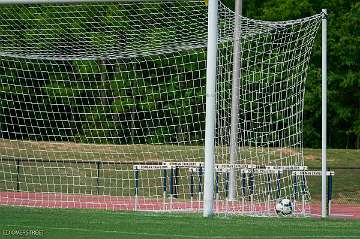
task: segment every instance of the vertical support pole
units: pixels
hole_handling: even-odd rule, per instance
[[[242,170],[242,211],[244,214],[245,210],[245,204],[246,188],[246,171],[244,170]]]
[[[164,169],[163,172],[163,209],[166,210],[166,204],[167,188],[167,169]]]
[[[280,184],[281,174],[279,170],[277,173],[276,184],[277,198],[278,200],[281,196],[281,186]]]
[[[268,188],[267,193],[267,210],[269,214],[271,210],[270,208],[271,192],[272,188],[271,187],[271,177],[269,173],[267,175],[267,187],[268,185],[267,190]]]
[[[194,180],[193,169],[189,169],[191,170],[190,175],[190,195],[191,203],[191,207],[193,210],[193,205],[194,189]]]
[[[321,215],[323,219],[327,217],[326,192],[326,185],[327,157],[326,153],[327,143],[327,139],[326,141],[327,135],[327,10],[323,8],[322,12],[323,16],[322,17],[322,203],[321,205],[322,211]]]
[[[174,189],[174,171],[172,167],[170,167],[170,176],[169,180],[170,194],[170,209],[172,209],[173,205]]]
[[[166,198],[167,188],[167,171],[165,168],[163,171],[163,193]]]
[[[218,172],[216,172],[215,185],[215,189],[217,196],[219,192],[219,177]]]
[[[170,190],[170,196],[173,197],[174,193],[174,178],[173,171],[174,173],[172,166],[170,169],[170,181],[169,179],[170,186],[169,184]]]
[[[179,181],[178,183],[179,179],[179,169],[176,165],[175,167],[174,172],[174,198],[178,198],[178,187]]]
[[[254,212],[255,209],[254,204],[254,180],[255,180],[254,176],[254,172],[252,171],[250,171],[249,176],[249,183],[250,199],[250,212]]]
[[[302,198],[302,215],[305,215],[305,201],[306,185],[306,179],[304,174],[301,175],[302,182],[301,182]]]
[[[225,171],[224,175],[225,179],[224,177],[225,183],[225,212],[227,212],[229,207],[229,172],[227,171]]]
[[[133,209],[137,210],[138,206],[138,201],[139,185],[139,169],[137,168],[135,168],[135,208]]]
[[[294,183],[293,190],[294,190],[293,201],[294,212],[296,213],[296,202],[298,191],[298,187],[297,176],[298,175],[294,174],[293,179]]]
[[[328,193],[327,197],[328,203],[328,214],[330,217],[331,211],[331,207],[332,195],[333,179],[333,175],[330,173],[328,177]],[[330,169],[328,170],[330,171]]]
[[[219,174],[216,170],[215,175],[215,211],[219,211],[218,209],[219,193],[219,175],[217,174]]]
[[[225,189],[225,196],[226,200],[228,200],[229,192],[228,194],[229,182],[229,173],[227,171],[224,173]]]
[[[16,160],[16,165],[17,175],[16,180],[17,178],[17,192],[20,192],[20,160],[18,160],[20,159]]]
[[[100,172],[100,161],[98,161],[96,162],[97,168],[97,173],[96,184],[97,194],[98,196],[100,192],[99,191],[100,182],[99,184]]]
[[[238,137],[239,129],[238,131],[239,117],[239,98],[240,93],[239,89],[240,85],[241,70],[241,26],[242,4],[242,0],[235,0],[234,40],[233,61],[233,67],[232,90],[232,95],[231,118],[230,141],[230,164],[235,164],[237,160],[238,156]],[[231,167],[229,173],[229,200],[234,202],[236,195],[236,177],[235,168]]]
[[[205,137],[205,170],[204,193],[203,216],[208,217],[213,214],[214,192],[214,182],[215,160],[215,131],[216,109],[216,89],[217,67],[217,58],[218,24],[218,0],[209,0],[208,9],[208,37],[207,60],[207,71],[206,75],[207,79],[206,86],[206,114]]]
[[[201,165],[198,170],[198,199],[199,205],[200,207],[200,203],[202,196],[202,184],[203,170]],[[205,189],[205,184],[204,187]]]
[[[297,176],[295,173],[293,176],[293,185],[294,189],[293,187],[294,192],[293,190],[294,196],[293,194],[293,199],[296,200],[298,190],[297,186],[298,188],[297,181]]]

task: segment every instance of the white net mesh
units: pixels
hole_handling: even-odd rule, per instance
[[[87,207],[132,210],[197,210],[202,208],[205,114],[206,55],[207,33],[207,10],[202,0],[180,1],[131,1],[126,2],[37,5],[0,5],[0,93],[1,97],[0,182],[0,204],[54,207]],[[302,137],[302,119],[305,78],[312,47],[322,15],[286,22],[264,22],[241,17],[241,77],[239,91],[238,157],[236,163],[236,200],[228,202],[228,187],[231,104],[232,87],[234,13],[220,3],[219,16],[216,151],[216,210],[220,212],[273,213],[272,203],[279,197],[298,199],[308,195],[305,178],[293,177],[290,171],[266,171],[256,170],[270,166],[303,166]]]

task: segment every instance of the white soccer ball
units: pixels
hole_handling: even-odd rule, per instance
[[[285,198],[281,198],[276,201],[275,210],[278,215],[286,216],[287,215],[291,215],[293,212],[293,205],[291,201],[291,200]]]

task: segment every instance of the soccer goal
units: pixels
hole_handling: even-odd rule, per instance
[[[310,196],[305,174],[293,174],[294,170],[307,170],[303,157],[303,112],[306,75],[313,45],[325,12],[301,19],[281,22],[268,22],[242,17],[238,1],[235,13],[220,1],[210,0],[208,6],[201,0],[87,0],[79,1],[57,0],[0,0],[0,93],[1,97],[0,170],[0,204],[47,207],[84,208],[103,208],[116,210],[165,211],[201,211],[207,216],[213,213],[229,213],[255,215],[274,215],[274,204],[280,198],[286,198],[294,202],[294,214],[306,214],[309,209],[308,201]]]

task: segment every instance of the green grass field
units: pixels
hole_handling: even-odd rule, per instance
[[[9,207],[1,206],[0,211],[0,238],[65,238],[124,238],[128,239],[135,238],[214,238],[218,239],[233,238],[360,238],[360,220],[321,220],[313,218],[276,218],[254,217],[217,216],[211,219],[203,219],[200,214],[189,214],[185,213],[175,214],[127,212],[120,212],[97,210],[71,209],[50,209],[15,207]],[[360,150],[339,150],[329,149],[328,154],[328,166],[335,169],[334,188],[335,202],[352,203],[360,204]],[[38,168],[29,163],[27,168],[21,169],[34,184],[26,185],[24,176],[20,175],[21,187],[26,186],[35,191],[42,191],[42,179],[30,178],[32,171],[42,174],[48,174],[52,172],[49,168]],[[305,164],[312,168],[319,168],[321,164],[321,150],[315,149],[304,149]],[[320,177],[308,177],[313,201],[319,200],[321,188]],[[113,170],[113,165],[102,165],[110,168],[101,169],[101,177],[132,177],[132,175],[106,175]],[[71,167],[79,166],[70,164],[60,172],[59,175],[72,173]],[[91,173],[95,168],[83,167],[78,172],[85,175]],[[87,190],[94,190],[94,181],[80,189]],[[29,233],[33,231],[41,234],[19,236],[15,233]],[[54,188],[55,191],[69,190],[69,188]],[[108,183],[105,178],[100,180],[100,185]],[[191,146],[191,150],[198,152],[198,146]],[[16,166],[10,166],[9,170],[16,172]],[[48,166],[60,166],[49,161]],[[107,149],[110,150],[124,150],[124,146],[117,149]],[[126,150],[133,150],[136,156],[136,151],[133,147]],[[89,154],[95,159],[96,154]],[[64,180],[60,177],[53,180]],[[61,151],[54,150],[60,155]],[[34,153],[43,153],[41,150]],[[5,153],[9,154],[9,150]]]
[[[352,220],[323,220],[311,218],[274,218],[219,216],[206,220],[197,214],[158,214],[127,212],[117,212],[97,210],[21,208],[17,207],[0,207],[0,225],[1,233],[0,238],[25,238],[18,236],[10,235],[20,231],[38,230],[39,235],[33,236],[26,235],[26,238],[49,238],[54,239],[59,238],[63,239],[82,238],[124,238],[128,239],[137,238],[152,238],[156,239],[169,238],[202,238],[206,239],[247,238],[360,238],[360,221]]]

